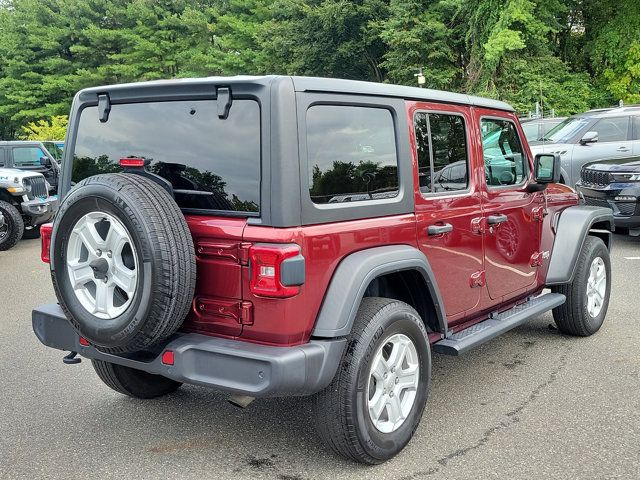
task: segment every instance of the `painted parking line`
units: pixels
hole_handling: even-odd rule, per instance
[[[632,257],[623,257],[627,260],[640,260],[640,257],[639,256],[636,256]]]

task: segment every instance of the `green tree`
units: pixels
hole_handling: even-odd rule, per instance
[[[427,87],[443,89],[452,88],[462,75],[461,65],[457,62],[458,58],[454,47],[456,30],[452,28],[455,24],[455,14],[460,7],[461,1],[436,2],[421,0],[391,0],[389,17],[380,23],[381,29],[380,35],[387,48],[383,58],[382,66],[387,72],[389,81],[396,83],[415,84],[414,75],[418,68],[423,68]]]
[[[31,122],[21,128],[22,131],[20,137],[27,140],[63,140],[66,135],[66,131],[68,123],[68,116],[64,115],[54,116],[49,119],[45,119],[35,122]]]

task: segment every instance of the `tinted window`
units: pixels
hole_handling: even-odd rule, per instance
[[[415,118],[416,147],[417,147],[420,188],[423,193],[440,192],[464,190],[468,187],[468,169],[466,135],[464,121],[462,116],[436,113],[418,113]]]
[[[525,157],[515,126],[511,121],[496,119],[481,119],[481,125],[482,141],[485,173],[487,185],[492,186],[514,185],[522,183],[526,178],[528,171]]]
[[[4,166],[5,162],[5,149],[1,147],[0,148],[0,167]]]
[[[13,154],[14,166],[18,168],[25,167],[37,167],[41,166],[41,158],[47,155],[38,147],[18,147],[13,149]]]
[[[605,118],[598,121],[595,126],[592,127],[591,130],[598,132],[598,142],[603,142],[626,141],[628,135],[629,117],[619,117],[615,118]]]
[[[397,197],[399,186],[394,124],[391,112],[386,109],[351,106],[317,105],[309,108],[307,112],[307,145],[310,193],[312,201],[316,203],[338,203]]]
[[[631,117],[633,125],[634,136],[633,137],[634,140],[640,140],[640,115],[636,115]],[[1,160],[1,154],[0,156],[0,162]]]
[[[537,140],[542,137],[543,133],[543,129],[542,124],[535,122],[528,122],[522,124],[523,131],[526,137],[529,141],[533,141]]]
[[[122,171],[118,159],[128,157],[141,157],[151,160],[150,170],[170,181],[174,188],[177,203],[181,208],[233,211],[258,212],[260,185],[260,113],[258,103],[251,100],[234,100],[227,119],[218,118],[216,101],[193,101],[161,102],[113,105],[107,123],[99,123],[97,107],[89,107],[82,111],[74,153],[73,178],[74,183],[94,174]]]

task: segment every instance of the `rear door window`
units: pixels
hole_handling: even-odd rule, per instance
[[[466,190],[469,185],[469,170],[465,124],[462,116],[442,113],[434,113],[418,112],[415,117],[414,122],[418,160],[420,189],[422,193],[431,193],[452,192]]]
[[[120,172],[119,159],[129,157],[140,157],[150,160],[149,170],[165,178],[172,184],[178,205],[185,210],[233,212],[251,215],[259,213],[261,172],[260,167],[260,109],[257,101],[246,99],[234,99],[227,118],[222,120],[218,117],[216,100],[154,102],[112,105],[107,123],[100,123],[97,107],[88,107],[82,110],[74,152],[72,179],[75,183],[94,174]]]
[[[13,147],[13,164],[16,168],[33,167],[40,167],[42,164],[42,158],[47,158],[46,154],[38,147]]]
[[[629,123],[629,116],[624,117],[608,118],[603,118],[596,123],[592,129],[598,133],[598,142],[600,143],[622,141],[626,141],[628,137]]]
[[[307,110],[307,148],[309,171],[309,190],[312,201],[317,204],[353,202],[397,197],[399,191],[398,164],[393,115],[389,110],[382,108],[334,105],[314,105]]]

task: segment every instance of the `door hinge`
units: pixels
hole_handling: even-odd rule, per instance
[[[486,218],[484,217],[476,217],[471,220],[471,227],[472,233],[477,234],[484,234],[486,231]]]
[[[196,249],[198,256],[224,260],[230,260],[244,266],[248,264],[250,243],[229,243],[202,241],[196,242]]]
[[[249,264],[249,256],[250,248],[253,244],[246,242],[242,242],[239,247],[239,251],[238,249],[239,255],[239,264],[245,266]]]
[[[539,206],[532,209],[532,219],[536,221],[543,221],[545,216],[547,215],[546,209],[542,206]]]
[[[246,301],[240,301],[215,298],[199,298],[196,300],[197,314],[200,316],[210,317],[224,322],[224,321],[246,325],[253,325],[253,303]]]
[[[109,95],[107,93],[103,93],[98,95],[98,106],[99,120],[102,124],[108,121],[109,115],[111,108],[111,104]]]
[[[469,281],[471,289],[472,288],[482,287],[484,286],[486,282],[486,278],[485,271],[478,271],[473,273],[470,277]]]

